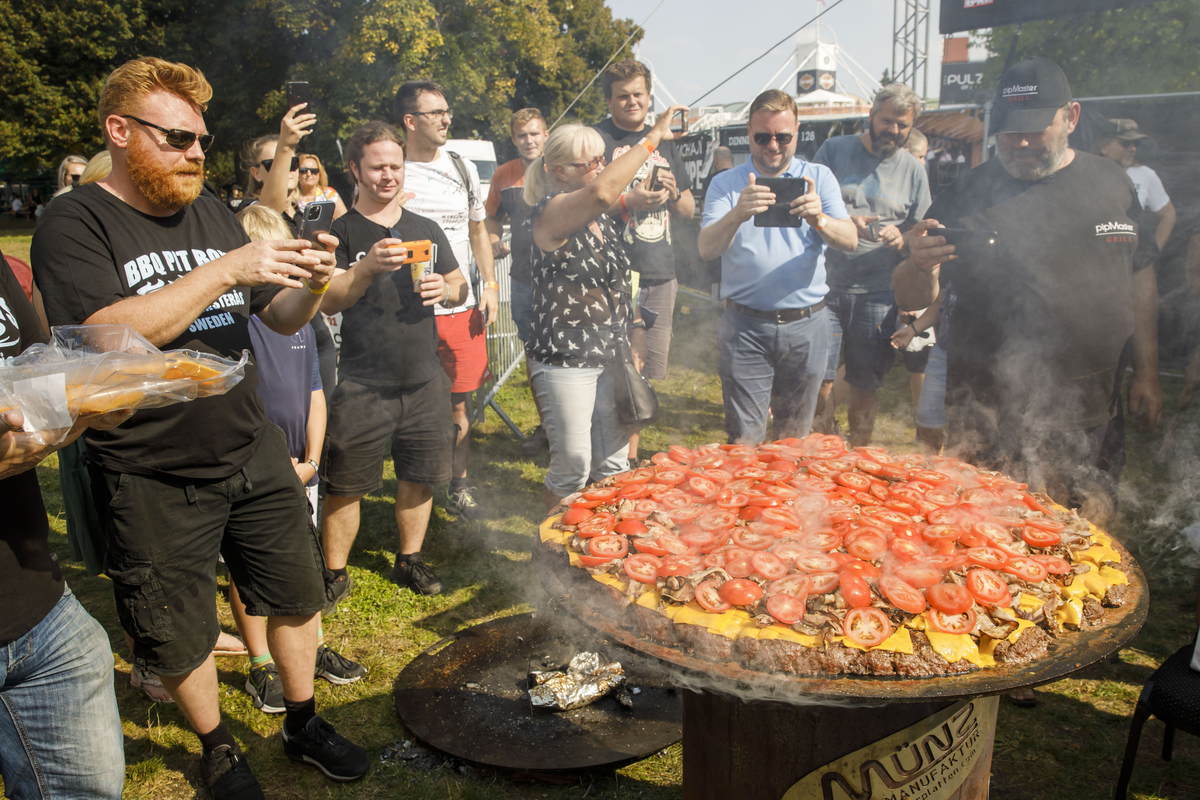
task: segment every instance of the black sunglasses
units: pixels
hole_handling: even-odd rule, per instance
[[[301,168],[298,170],[301,175],[312,175],[314,176],[319,174],[319,169],[310,167],[308,168]]]
[[[266,171],[270,172],[274,159],[265,159],[259,162],[256,166],[262,166]],[[298,170],[300,161],[299,157],[293,156],[290,163],[289,172]]]
[[[773,138],[780,145],[786,145],[790,143],[795,135],[791,133],[779,133],[775,134],[767,133],[757,133],[752,136],[756,145],[763,146],[768,145]]]
[[[207,151],[214,141],[214,134],[198,134],[188,131],[176,129],[168,129],[131,115],[120,115],[124,118],[130,119],[140,124],[157,130],[164,133],[166,143],[177,150],[188,150],[192,144],[198,140],[202,151]]]

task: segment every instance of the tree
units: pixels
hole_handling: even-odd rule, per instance
[[[1066,73],[1074,94],[1081,97],[1126,94],[1143,94],[1194,90],[1200,81],[1200,60],[1196,56],[1200,43],[1200,0],[1175,0],[1142,7],[1076,15],[1053,20],[1025,23],[1020,30],[1014,62],[1037,55],[1057,62]],[[985,71],[985,81],[997,82],[1016,30],[1013,25],[993,29],[980,37],[993,55]]]

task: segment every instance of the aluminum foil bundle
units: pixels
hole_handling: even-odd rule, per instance
[[[622,688],[627,680],[620,662],[602,664],[598,653],[584,652],[573,657],[565,671],[530,672],[530,680],[533,685],[528,692],[533,707],[553,710],[569,710],[586,706],[609,694]]]

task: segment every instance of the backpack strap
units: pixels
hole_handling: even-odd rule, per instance
[[[462,156],[454,151],[448,149],[446,150],[468,193],[468,216],[475,203],[475,195],[471,185],[470,176],[464,160]]]

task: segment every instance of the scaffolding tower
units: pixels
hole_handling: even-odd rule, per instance
[[[930,0],[894,0],[894,30],[891,77],[894,82],[905,84],[916,91],[920,80],[920,94],[922,98],[928,98],[928,61],[931,23]]]

